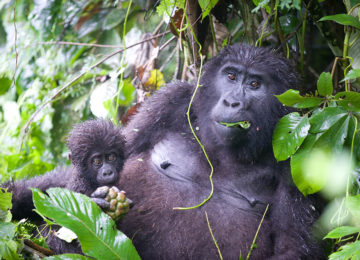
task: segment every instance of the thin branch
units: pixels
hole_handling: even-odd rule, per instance
[[[30,240],[28,239],[24,239],[24,244],[28,246],[33,249],[34,249],[39,252],[46,256],[51,256],[56,254],[51,250],[40,246],[36,244]]]
[[[174,49],[167,58],[159,69],[159,71],[162,71],[164,68],[169,62],[173,57],[177,51],[178,48],[177,47],[175,48]],[[160,51],[162,48],[166,43],[164,45],[160,47]],[[173,36],[174,38],[176,37],[174,36]],[[172,40],[171,38],[170,40]]]
[[[172,36],[170,39],[161,46],[159,47],[159,51],[163,50],[165,47],[175,39],[176,39],[176,36]]]
[[[18,65],[18,59],[17,42],[17,35],[16,18],[16,9],[17,1],[15,1],[14,5],[13,14],[14,32],[14,41],[15,59],[15,65],[14,72],[12,80],[12,84],[16,87],[16,73]]]
[[[74,78],[68,83],[62,87],[52,96],[46,101],[32,114],[30,118],[25,125],[23,129],[23,134],[22,141],[20,146],[20,150],[21,149],[24,138],[28,131],[29,126],[34,120],[34,119],[44,107],[50,103],[62,92],[69,87],[75,82],[88,72],[90,71],[112,57],[124,51],[124,48],[121,49],[113,52],[102,59],[93,65],[87,70],[81,73],[77,76]],[[127,47],[125,48],[128,49],[134,47],[147,41],[149,41],[162,36],[170,32],[171,31],[168,31],[161,33],[138,42]]]
[[[86,43],[70,42],[62,41],[59,41],[55,42],[38,42],[38,44],[47,45],[71,45],[84,46],[91,47],[108,48],[121,48],[124,46],[122,45],[112,45],[94,44]]]

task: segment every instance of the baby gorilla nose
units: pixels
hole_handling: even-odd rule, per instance
[[[115,173],[110,169],[106,170],[103,172],[103,174],[106,178],[107,177],[112,175]]]

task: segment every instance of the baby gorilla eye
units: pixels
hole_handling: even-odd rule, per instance
[[[98,166],[100,166],[102,164],[102,160],[98,157],[95,157],[95,159],[94,157],[92,161],[93,165]]]
[[[116,159],[116,155],[114,153],[110,153],[112,154],[109,154],[107,160],[110,161],[115,161]]]
[[[259,85],[260,85],[258,81],[252,81],[250,84],[251,86],[255,88],[259,87]]]
[[[230,80],[232,80],[232,81],[236,79],[236,76],[232,73],[228,73],[228,75],[227,75]]]

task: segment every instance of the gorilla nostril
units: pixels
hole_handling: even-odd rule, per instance
[[[113,171],[106,171],[105,173],[104,171],[104,176],[109,176],[113,175]]]
[[[225,99],[224,98],[223,102],[225,106],[230,106],[230,103]]]
[[[236,107],[240,105],[240,102],[233,102],[231,105],[231,107]]]

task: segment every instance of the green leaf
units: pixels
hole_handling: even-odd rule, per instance
[[[355,17],[350,15],[344,14],[335,14],[337,15],[326,16],[321,18],[319,21],[333,21],[342,25],[349,25],[354,27],[358,29],[360,29],[360,21]]]
[[[52,188],[47,190],[48,197],[39,190],[33,188],[33,199],[36,209],[42,214],[52,219],[59,224],[72,230],[78,237],[84,254],[91,256],[98,259],[140,259],[131,241],[122,233],[116,229],[115,222],[108,216],[93,202],[87,196],[64,189],[58,188]]]
[[[90,258],[82,255],[76,254],[63,254],[61,255],[56,255],[44,258],[44,260],[83,260],[92,259]]]
[[[349,243],[341,247],[340,247],[339,251],[338,251],[334,253],[329,256],[329,260],[348,260],[350,259],[355,260],[359,260],[360,256],[360,241],[356,241],[352,243]]]
[[[15,241],[11,240],[8,241],[0,239],[0,259],[11,260],[18,260],[22,259],[17,253],[18,245]]]
[[[0,221],[0,238],[8,240],[14,239],[13,238],[15,234],[16,227],[13,223],[9,222],[4,222]]]
[[[125,79],[123,82],[124,84],[121,90],[121,96],[120,94],[119,104],[122,106],[127,106],[131,105],[131,104],[134,99],[136,94],[136,90],[134,86],[132,84],[131,79]]]
[[[282,161],[288,159],[291,155],[295,153],[302,143],[307,135],[310,128],[309,120],[307,116],[301,116],[296,112],[287,115],[280,120],[276,127],[274,131],[273,138],[273,149],[275,157],[278,161]]]
[[[341,107],[327,107],[325,108],[319,112],[313,115],[310,119],[311,128],[310,128],[309,132],[313,133],[317,133],[326,131],[337,122],[349,113],[346,110]]]
[[[353,216],[357,218],[358,220],[360,217],[360,195],[355,195],[357,196],[350,196],[346,198],[346,205],[349,210]]]
[[[335,239],[350,235],[356,233],[360,232],[360,227],[348,226],[340,226],[342,227],[338,227],[330,231],[324,238]]]
[[[244,129],[248,129],[251,125],[249,121],[241,121],[239,122],[235,122],[231,123],[225,122],[221,122],[219,123],[227,127],[240,127]]]
[[[2,21],[0,21],[0,46],[5,45],[7,40],[7,34]],[[0,88],[1,90],[1,86]]]
[[[0,210],[5,211],[6,211],[12,208],[12,204],[11,201],[12,197],[12,193],[10,192],[5,191],[3,188],[0,188]]]
[[[292,178],[294,183],[300,191],[305,196],[315,193],[321,190],[325,184],[326,178],[321,174],[312,174],[312,172],[309,172],[305,169],[304,171],[306,159],[308,159],[314,145],[317,140],[322,134],[312,135],[314,134],[309,134],[304,141],[300,148],[291,158],[290,162]]]
[[[315,145],[316,148],[324,149],[329,150],[337,154],[341,152],[342,152],[344,143],[348,133],[348,129],[351,116],[350,115],[346,115],[341,118],[332,126],[326,131],[323,134],[318,140]]]
[[[305,97],[301,96],[297,90],[295,90],[291,89],[280,95],[275,95],[278,99],[279,101],[285,105],[290,107],[301,108],[311,108],[316,107],[323,102],[323,99],[316,97]]]
[[[329,72],[322,72],[320,76],[317,83],[317,87],[318,93],[322,96],[328,96],[332,95],[333,89],[333,85],[331,75]]]
[[[0,95],[2,95],[6,93],[9,89],[11,87],[12,81],[12,80],[8,79],[10,78],[4,76],[0,76]]]
[[[346,75],[344,79],[339,82],[344,82],[345,80],[349,80],[353,79],[360,78],[360,69],[353,69],[349,71]]]
[[[113,8],[106,16],[104,20],[102,29],[105,30],[110,30],[117,26],[124,21],[126,15],[126,11],[127,11],[125,8],[121,9]]]
[[[355,92],[351,91],[347,92],[343,91],[345,92],[340,92],[335,95],[335,99],[340,99],[336,102],[341,106],[344,107],[348,110],[351,111],[360,112],[360,93]]]
[[[220,0],[198,0],[198,2],[202,10],[202,19],[203,19],[207,16],[208,16],[210,12],[213,8],[218,2]]]
[[[279,18],[280,25],[282,30],[285,34],[289,34],[295,30],[299,22],[298,18],[295,15],[291,14],[287,14],[280,17]]]

